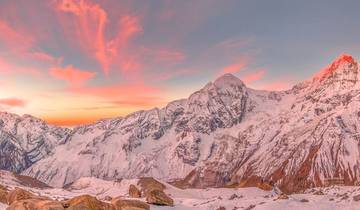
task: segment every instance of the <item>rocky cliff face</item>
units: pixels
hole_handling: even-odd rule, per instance
[[[33,164],[51,153],[55,146],[66,143],[66,137],[70,134],[70,130],[47,125],[44,121],[35,118],[28,115],[20,116],[3,112],[0,112],[0,169],[10,170],[16,172],[21,172]]]
[[[31,165],[23,174],[29,175],[55,186],[62,186],[84,176],[94,176],[100,178],[132,178],[142,176],[151,176],[169,181],[182,180],[182,184],[194,187],[221,186],[227,185],[236,186],[253,186],[261,182],[275,183],[287,191],[295,191],[314,186],[321,186],[327,178],[343,178],[346,184],[353,184],[359,180],[360,152],[359,148],[360,102],[359,64],[350,56],[342,55],[329,66],[313,78],[294,86],[290,91],[259,91],[248,88],[237,78],[231,75],[225,75],[196,92],[186,99],[171,102],[164,108],[137,112],[126,117],[106,120],[90,125],[75,128],[68,136],[50,155]]]

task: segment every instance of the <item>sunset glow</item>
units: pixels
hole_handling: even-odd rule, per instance
[[[345,24],[339,20],[345,20],[354,13],[348,11],[347,13],[329,11],[323,13],[302,5],[295,9],[308,12],[293,13],[287,16],[289,22],[284,22],[282,16],[285,11],[295,11],[294,7],[275,1],[270,4],[263,2],[260,7],[250,1],[227,0],[223,1],[208,0],[205,5],[200,1],[181,1],[159,0],[152,1],[82,0],[31,0],[27,1],[13,0],[2,0],[0,4],[0,111],[7,111],[19,114],[30,114],[60,126],[71,126],[93,122],[100,119],[123,116],[135,111],[165,106],[170,101],[187,97],[210,81],[225,73],[231,73],[239,77],[251,88],[274,90],[283,90],[314,74],[314,69],[321,69],[337,56],[345,51],[359,58],[360,53],[360,44],[355,42],[360,33],[357,21],[350,21]],[[345,31],[352,35],[346,39],[337,35]],[[335,48],[326,48],[328,42],[337,43]],[[279,13],[268,18],[268,12]],[[329,8],[337,8],[329,3]],[[321,31],[317,30],[321,25]]]

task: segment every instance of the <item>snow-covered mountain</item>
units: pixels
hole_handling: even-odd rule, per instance
[[[359,148],[360,108],[360,66],[350,55],[342,55],[329,66],[313,78],[301,83],[286,91],[261,91],[248,88],[237,78],[229,74],[225,75],[210,83],[200,90],[192,94],[189,98],[172,102],[163,108],[137,112],[125,117],[100,121],[95,124],[77,127],[60,142],[51,154],[37,162],[23,172],[53,186],[62,186],[83,177],[92,176],[106,179],[133,178],[143,176],[150,176],[169,181],[177,180],[180,184],[194,187],[221,186],[227,185],[238,186],[253,186],[260,182],[274,182],[286,191],[294,191],[310,187],[323,185],[326,178],[343,178],[346,184],[354,184],[360,180],[360,152]]]
[[[16,172],[20,172],[32,165],[34,163],[50,154],[56,145],[65,143],[67,138],[71,131],[71,130],[48,125],[43,121],[28,115],[20,116],[4,112],[0,112],[0,169],[10,170]]]

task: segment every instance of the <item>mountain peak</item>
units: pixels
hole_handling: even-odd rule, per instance
[[[345,53],[343,54],[342,54],[334,60],[335,61],[331,64],[331,68],[335,70],[339,68],[341,65],[346,64],[355,64],[357,63],[353,57],[350,55]]]
[[[220,87],[229,85],[244,86],[244,84],[240,79],[233,75],[233,74],[228,73],[221,76],[214,81],[215,86],[216,86]]]
[[[358,68],[358,64],[354,58],[350,55],[344,53],[337,57],[331,64],[321,71],[316,75],[315,74],[315,78],[321,82],[323,81],[332,80],[336,81],[345,80],[354,80],[357,78]]]

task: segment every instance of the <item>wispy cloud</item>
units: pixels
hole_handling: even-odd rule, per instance
[[[142,28],[138,17],[126,15],[122,16],[118,22],[118,31],[113,38],[109,39],[106,33],[106,25],[108,21],[108,13],[98,4],[83,0],[58,0],[56,6],[57,11],[60,13],[69,13],[73,16],[61,16],[64,27],[71,39],[76,38],[77,41],[86,52],[95,58],[96,58],[101,65],[104,72],[107,76],[109,74],[110,66],[115,62],[119,62],[116,58],[120,58],[121,67],[126,71],[130,70],[136,66],[133,60],[130,65],[129,60],[125,50],[130,40],[138,33],[142,31]]]
[[[71,87],[76,88],[85,85],[85,83],[96,75],[96,72],[87,71],[78,69],[73,67],[74,66],[69,65],[64,68],[58,67],[54,67],[50,69],[50,75],[55,78],[61,80],[67,81],[70,85]]]
[[[240,79],[242,79],[244,83],[248,84],[249,83],[255,82],[260,80],[265,76],[267,71],[264,69],[261,69],[257,70],[253,72],[247,74]]]
[[[0,99],[0,108],[5,108],[20,107],[24,107],[26,105],[26,101],[22,99],[16,98],[4,98]]]

